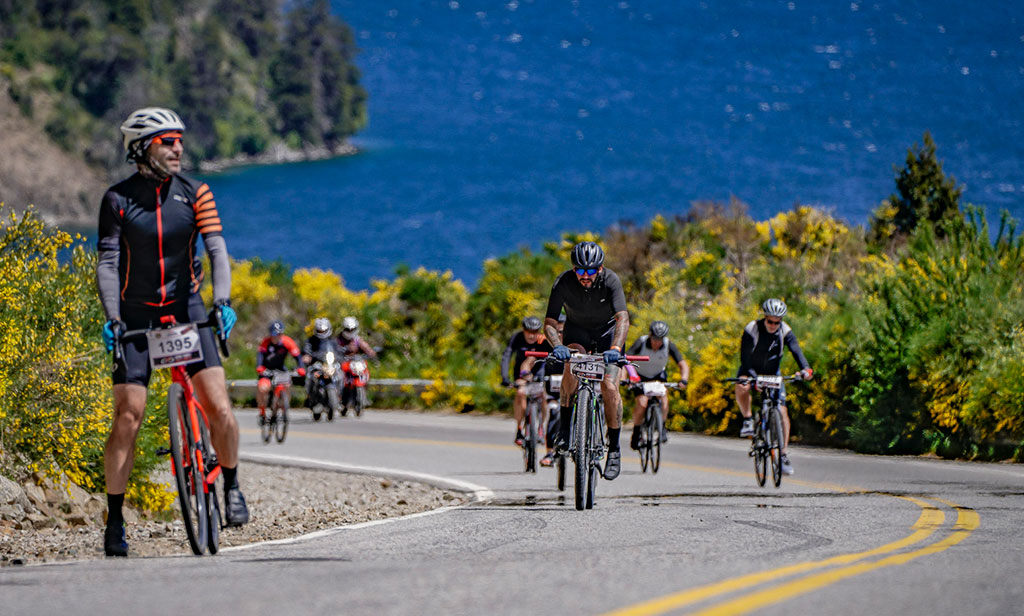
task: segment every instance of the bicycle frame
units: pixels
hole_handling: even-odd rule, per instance
[[[193,440],[189,445],[196,447],[196,456],[197,464],[201,473],[205,478],[203,489],[205,494],[209,493],[212,486],[221,473],[221,468],[219,464],[215,464],[208,471],[206,467],[208,461],[203,459],[203,453],[201,445],[202,439],[199,421],[200,416],[204,425],[209,426],[209,420],[207,414],[195,394],[192,383],[184,367],[179,365],[170,368],[171,372],[172,382],[181,385],[184,391],[192,432],[190,436]],[[172,474],[175,471],[173,457],[171,457]]]

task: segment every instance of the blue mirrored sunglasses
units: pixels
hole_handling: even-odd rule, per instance
[[[590,276],[594,276],[598,272],[598,268],[591,268],[587,269],[583,268],[576,268],[575,273],[580,276],[586,275]]]

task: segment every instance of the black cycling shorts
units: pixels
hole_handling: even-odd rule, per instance
[[[650,382],[654,381],[667,382],[667,371],[663,369],[659,374],[652,377],[646,377],[642,375],[638,375],[640,378],[640,382]]]
[[[199,295],[194,293],[186,303],[177,301],[176,305],[159,308],[143,306],[133,306],[122,305],[122,318],[129,330],[140,329],[159,326],[161,316],[173,315],[178,323],[203,322],[207,320],[208,314]],[[152,370],[149,359],[147,340],[143,334],[125,341],[122,345],[123,353],[121,361],[116,363],[112,376],[114,385],[128,383],[148,386]],[[206,368],[221,365],[215,336],[212,328],[200,328],[199,333],[204,360],[185,365],[187,373],[191,376]]]
[[[614,324],[594,329],[588,329],[577,326],[567,320],[562,336],[563,345],[579,344],[589,353],[599,354],[611,349],[615,329]]]

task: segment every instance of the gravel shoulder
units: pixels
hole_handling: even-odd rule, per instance
[[[237,546],[263,541],[293,537],[318,530],[373,520],[397,517],[468,502],[470,498],[465,494],[407,481],[329,471],[267,465],[249,462],[243,465],[240,483],[249,505],[251,521],[243,527],[222,529],[221,547]],[[102,526],[97,515],[88,524],[71,527],[56,525],[42,528],[18,529],[8,525],[0,525],[0,566],[102,558]],[[139,520],[128,512],[127,537],[130,547],[130,557],[144,557],[191,554],[179,513],[174,520]]]

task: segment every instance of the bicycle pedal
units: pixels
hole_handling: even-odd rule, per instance
[[[158,448],[156,451],[156,455],[161,456],[163,456],[170,455],[171,451],[169,448]]]

